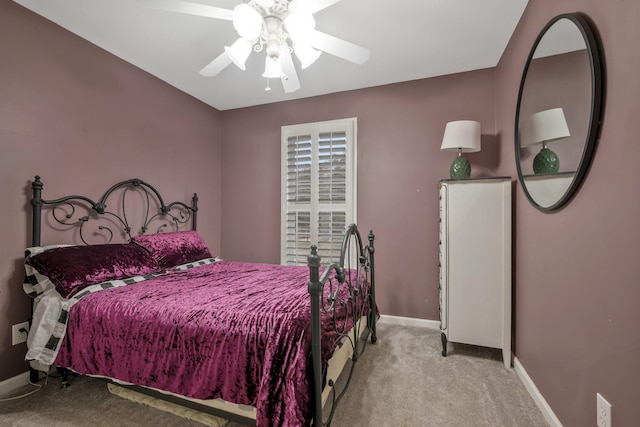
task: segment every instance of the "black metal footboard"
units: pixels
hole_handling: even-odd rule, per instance
[[[374,235],[372,230],[368,234],[369,246],[363,246],[362,239],[356,225],[351,223],[344,237],[341,255],[339,264],[334,263],[327,267],[320,276],[321,258],[318,254],[316,246],[312,246],[308,261],[310,276],[308,287],[311,302],[313,379],[314,426],[327,426],[331,424],[336,407],[347,390],[358,358],[365,351],[368,336],[373,344],[377,341],[376,330],[377,312],[375,298]],[[333,380],[328,380],[327,385],[331,390],[332,401],[328,415],[324,419],[322,396],[326,371],[323,368],[321,349],[322,314],[333,315],[333,327],[337,333],[338,338],[334,344],[350,345],[353,351],[348,371],[342,374],[348,376],[344,387],[338,391]],[[348,312],[352,318],[353,330],[347,330],[335,320],[336,307],[350,305]],[[337,289],[341,286],[347,286],[348,297],[340,297]],[[328,289],[328,296],[324,298],[326,286]],[[366,319],[366,325],[362,325],[362,319]]]

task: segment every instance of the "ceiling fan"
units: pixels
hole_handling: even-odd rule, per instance
[[[285,92],[294,92],[300,88],[300,84],[292,56],[292,52],[299,59],[301,69],[308,67],[324,52],[358,64],[366,62],[371,54],[370,50],[347,41],[316,30],[313,14],[336,3],[341,0],[249,0],[238,5],[232,10],[207,5],[184,0],[139,0],[150,7],[161,10],[191,15],[202,16],[231,21],[239,37],[231,46],[225,46],[225,51],[198,72],[204,76],[215,76],[232,63],[245,71],[245,62],[252,51],[259,52],[266,52],[264,77],[268,78],[266,90],[270,90],[269,79],[280,78]]]

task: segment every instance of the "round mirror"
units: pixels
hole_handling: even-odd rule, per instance
[[[554,18],[545,26],[537,38],[529,55],[521,80],[515,122],[515,156],[519,180],[528,199],[537,208],[543,211],[550,211],[564,206],[577,191],[587,171],[596,142],[599,128],[602,97],[602,72],[597,42],[587,20],[579,14],[564,14]]]

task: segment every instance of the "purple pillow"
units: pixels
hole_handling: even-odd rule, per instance
[[[167,269],[180,265],[193,262],[207,258],[211,258],[212,256],[204,240],[198,235],[196,231],[183,231],[179,232],[173,232],[150,235],[133,236],[132,242],[141,246],[146,249],[161,267]]]
[[[62,297],[67,298],[78,291],[90,285],[107,281],[148,274],[160,270],[160,266],[146,251],[136,245],[128,244],[102,244],[104,245],[70,246],[51,249],[29,258],[25,262],[42,275],[48,277]]]

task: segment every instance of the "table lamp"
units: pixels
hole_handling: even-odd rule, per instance
[[[468,120],[461,120],[447,123],[446,126],[442,143],[440,150],[457,151],[458,155],[451,164],[450,169],[450,177],[453,179],[466,179],[470,177],[471,168],[468,160],[461,153],[479,152],[481,148],[481,126],[479,122]]]

